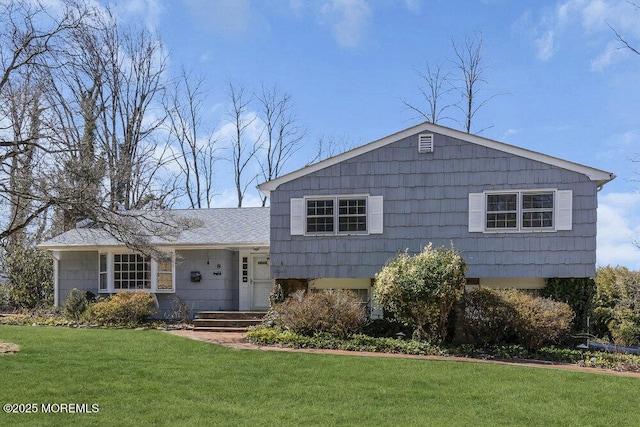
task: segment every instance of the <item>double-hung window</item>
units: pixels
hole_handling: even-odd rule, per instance
[[[334,207],[335,199],[311,199],[306,201],[306,219],[306,233],[334,233]]]
[[[338,232],[367,232],[367,202],[366,198],[356,198],[354,199],[338,199],[339,208],[338,213]]]
[[[100,292],[110,293],[124,291],[133,291],[140,290],[152,292],[174,292],[174,264],[172,255],[162,260],[158,260],[136,253],[117,253],[109,252],[99,254],[99,277],[98,284]]]
[[[517,208],[518,202],[518,194],[488,194],[486,201],[487,206],[486,211],[486,229],[517,229],[518,210]]]
[[[571,230],[572,226],[572,190],[548,190],[528,190],[474,193],[469,194],[469,232],[509,232],[548,231]]]
[[[526,193],[522,194],[522,228],[552,228],[554,225],[553,219],[554,213],[554,192],[543,192],[541,193]]]
[[[343,197],[319,198],[310,198],[306,199],[306,233],[311,234],[335,234],[337,229],[337,234],[346,233],[367,233],[367,197],[359,197],[345,196]]]
[[[294,198],[290,200],[291,205],[290,228],[291,235],[323,236],[365,234],[383,234],[383,197],[367,195],[341,195],[339,196],[311,196],[300,198]]]
[[[486,230],[493,230],[553,229],[554,223],[553,219],[554,215],[554,191],[542,191],[540,192],[523,192],[486,194]]]

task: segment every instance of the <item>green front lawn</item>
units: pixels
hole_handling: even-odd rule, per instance
[[[474,363],[325,355],[229,349],[156,331],[81,329],[0,325],[0,340],[19,344],[22,350],[18,354],[0,356],[0,404],[29,404],[99,404],[99,412],[88,414],[57,413],[15,414],[0,413],[0,425],[277,425],[510,425],[576,425],[640,425],[640,380],[612,375]]]

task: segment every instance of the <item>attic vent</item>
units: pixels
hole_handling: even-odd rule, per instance
[[[420,134],[418,137],[418,152],[421,153],[428,153],[433,152],[433,134]]]

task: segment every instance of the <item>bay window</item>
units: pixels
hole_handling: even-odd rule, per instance
[[[158,260],[136,253],[117,253],[109,252],[99,254],[99,292],[108,293],[140,290],[152,292],[174,292],[174,259],[173,254],[165,259]]]

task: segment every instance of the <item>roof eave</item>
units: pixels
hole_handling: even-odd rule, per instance
[[[596,182],[599,188],[615,178],[615,174],[587,166],[523,148],[445,127],[431,123],[423,123],[377,140],[338,155],[300,169],[258,185],[257,189],[267,196],[270,196],[270,192],[275,190],[282,184],[307,175],[317,171],[400,140],[419,132],[428,131],[462,140],[478,145],[526,158],[586,175],[591,180]]]

